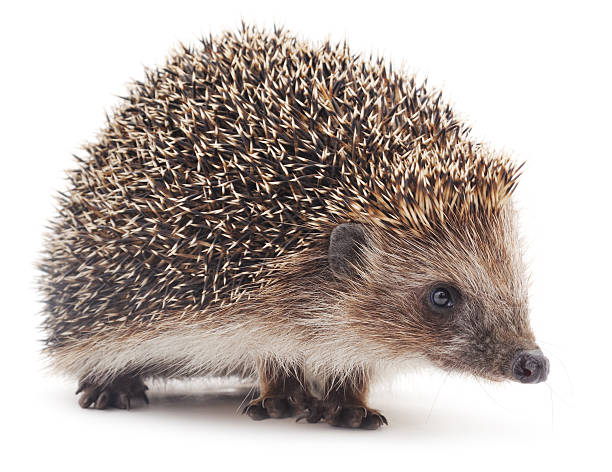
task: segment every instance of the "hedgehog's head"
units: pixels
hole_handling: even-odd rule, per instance
[[[476,212],[468,218],[448,219],[443,223],[419,232],[406,228],[386,229],[378,225],[347,223],[337,226],[332,232],[330,240],[330,268],[350,293],[345,299],[343,311],[348,314],[353,329],[383,356],[396,359],[417,355],[444,369],[470,373],[492,380],[512,379],[525,383],[537,383],[545,380],[548,373],[548,361],[537,346],[529,325],[526,276],[512,208],[507,204],[501,209],[490,212]]]

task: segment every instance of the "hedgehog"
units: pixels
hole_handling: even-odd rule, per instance
[[[522,166],[471,137],[469,128],[436,91],[382,58],[354,54],[345,43],[309,43],[280,28],[266,30],[244,24],[241,30],[203,38],[197,46],[180,45],[160,68],[146,70],[145,80],[134,82],[94,142],[87,145],[68,177],[68,190],[58,195],[58,215],[51,221],[39,267],[44,310],[45,352],[55,370],[78,380],[79,406],[129,408],[135,402],[148,401],[144,379],[236,376],[258,382],[259,390],[243,411],[254,420],[290,417],[350,428],[377,429],[388,420],[366,403],[371,383],[419,363],[494,381],[510,380],[532,384],[546,380],[550,364],[539,348],[529,324],[527,275],[512,197]]]

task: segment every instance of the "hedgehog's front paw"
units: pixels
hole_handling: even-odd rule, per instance
[[[327,423],[333,426],[351,428],[358,428],[374,430],[383,425],[388,425],[388,422],[384,415],[377,411],[360,404],[351,404],[331,403],[322,402],[321,404],[312,408],[311,413],[312,417],[307,417],[307,421],[314,422],[323,419]]]
[[[293,410],[287,397],[283,395],[266,395],[258,398],[252,401],[244,408],[243,413],[255,420],[261,420],[269,418],[284,418],[292,416]]]
[[[140,377],[125,376],[117,378],[110,383],[104,384],[97,384],[84,381],[81,382],[76,393],[81,393],[79,400],[79,405],[83,408],[87,408],[93,404],[96,409],[104,409],[111,407],[122,409],[131,409],[133,399],[143,399],[148,405],[149,401],[145,392],[148,388],[143,382]]]

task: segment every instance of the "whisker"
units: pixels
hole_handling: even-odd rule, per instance
[[[545,382],[545,383],[549,389],[550,396],[551,410],[551,431],[554,431],[554,403],[553,396],[554,392],[552,388],[548,383],[549,382]]]
[[[446,375],[442,381],[433,400],[432,404],[429,410],[425,423],[428,423],[432,414],[435,405],[437,401],[441,391],[447,380],[450,374],[450,372],[446,374]]]
[[[552,351],[547,351],[546,354],[554,358],[556,362],[558,362],[561,366],[570,388],[569,395],[570,399],[574,397],[574,387],[573,382],[568,369],[561,357],[560,357]],[[555,391],[554,393],[567,405],[569,405],[569,401],[564,398],[559,394]],[[548,384],[548,380],[546,383]]]
[[[241,413],[245,404],[248,400],[254,396],[253,393],[257,386],[254,383],[249,389],[244,397],[238,406],[236,410],[236,413]]]
[[[514,412],[502,404],[491,395],[485,387],[480,378],[476,378],[478,382],[478,383],[482,389],[487,395],[494,403],[505,411],[512,414],[516,413]]]

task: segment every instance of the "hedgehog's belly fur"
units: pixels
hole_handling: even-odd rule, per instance
[[[100,381],[127,373],[134,373],[147,377],[177,378],[199,376],[236,375],[243,377],[251,377],[256,374],[258,350],[249,348],[254,338],[248,327],[243,325],[239,329],[209,330],[199,324],[186,324],[182,326],[175,325],[170,329],[157,332],[144,332],[140,334],[95,336],[54,350],[54,366],[64,372],[94,381]]]
[[[234,375],[246,378],[255,377],[262,358],[273,363],[278,370],[307,369],[314,378],[325,378],[331,376],[341,378],[357,370],[376,368],[379,372],[392,367],[392,363],[382,363],[380,350],[345,342],[348,336],[338,332],[326,339],[303,338],[289,328],[277,325],[273,333],[269,324],[260,323],[253,319],[242,323],[231,324],[223,328],[211,330],[206,323],[189,321],[175,323],[172,327],[162,330],[143,332],[139,334],[118,331],[102,336],[98,335],[53,349],[53,366],[60,372],[92,381],[103,381],[129,372],[147,377],[179,378],[201,376],[219,376]],[[414,357],[410,356],[400,363],[414,364]]]

